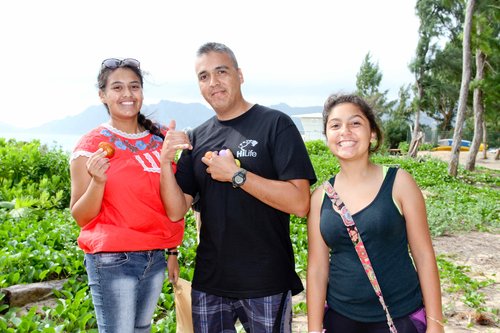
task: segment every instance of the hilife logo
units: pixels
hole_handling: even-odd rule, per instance
[[[255,140],[253,140],[249,139],[251,140],[246,140],[241,143],[238,145],[239,151],[236,152],[236,154],[237,158],[244,157],[256,157],[258,153],[253,150],[248,148],[254,147],[259,143]]]

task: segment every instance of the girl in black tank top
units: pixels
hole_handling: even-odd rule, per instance
[[[438,271],[426,216],[425,203],[420,190],[411,175],[400,169],[392,169],[386,174],[384,168],[370,162],[370,154],[378,149],[382,142],[382,134],[371,108],[360,97],[353,95],[332,95],[326,100],[323,112],[323,123],[329,149],[339,160],[340,170],[331,183],[353,217],[398,333],[413,332],[443,332],[441,295]],[[310,211],[308,217],[308,240],[309,244],[307,282],[308,326],[310,333],[326,331],[344,333],[389,332],[384,311],[359,259],[340,216],[333,210],[331,202],[320,185],[312,194]]]

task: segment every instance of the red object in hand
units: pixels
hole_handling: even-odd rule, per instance
[[[106,157],[109,158],[113,157],[115,153],[115,150],[111,143],[105,142],[100,142],[98,146],[98,147],[103,149],[106,153]]]

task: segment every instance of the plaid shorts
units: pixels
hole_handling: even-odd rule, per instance
[[[292,300],[291,291],[274,295],[258,298],[238,299],[216,296],[192,289],[192,310],[194,333],[232,333],[236,332],[235,324],[238,319],[247,333],[291,333],[292,311]]]

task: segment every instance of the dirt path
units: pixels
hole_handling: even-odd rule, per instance
[[[446,332],[500,332],[499,322],[500,296],[500,260],[498,256],[500,252],[500,234],[494,234],[478,232],[468,232],[470,233],[459,235],[438,237],[433,240],[433,242],[436,253],[446,256],[446,260],[456,264],[470,267],[470,271],[466,275],[477,281],[483,281],[489,279],[495,282],[489,286],[481,289],[480,292],[485,293],[485,304],[487,308],[496,309],[496,314],[489,311],[485,312],[483,317],[477,318],[474,312],[461,301],[461,294],[451,293],[445,291],[448,286],[443,286],[443,310],[448,322]],[[474,325],[468,328],[471,324]]]
[[[500,160],[494,160],[494,153],[487,153],[488,158],[483,160],[482,155],[482,151],[476,156],[476,167],[479,166],[495,170],[500,170]],[[427,155],[432,157],[437,158],[449,163],[451,155],[450,151],[420,151],[417,156],[422,156]],[[469,152],[460,152],[459,157],[459,161],[460,165],[465,165],[469,154]]]
[[[500,252],[500,234],[495,234],[476,232],[472,232],[460,235],[437,237],[433,241],[436,254],[445,256],[445,259],[457,265],[468,266],[470,270],[467,275],[477,281],[488,279],[496,281],[491,285],[479,291],[485,294],[486,307],[490,308],[482,318],[476,318],[473,310],[462,302],[460,293],[453,293],[446,291],[447,286],[442,286],[443,292],[443,311],[447,322],[445,332],[450,333],[472,332],[495,333],[500,333],[499,319],[500,301],[500,260],[498,256]],[[293,332],[302,333],[307,331],[307,319],[304,315],[293,318]],[[305,301],[305,292],[294,297],[294,303]]]

